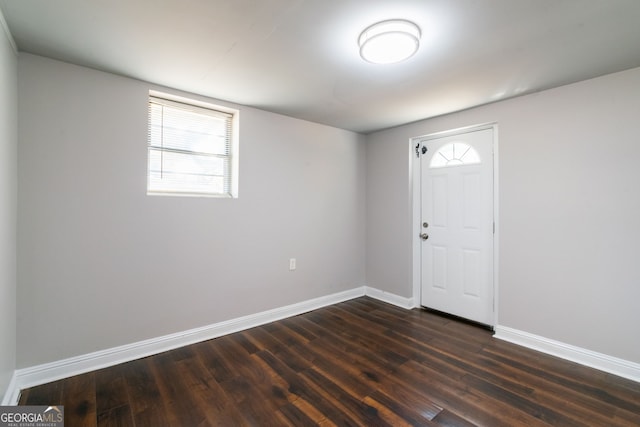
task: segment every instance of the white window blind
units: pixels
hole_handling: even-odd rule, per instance
[[[203,107],[150,96],[148,108],[148,194],[173,194],[231,196],[232,162],[232,114]]]

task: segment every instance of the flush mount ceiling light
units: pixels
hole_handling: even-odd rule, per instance
[[[412,22],[405,20],[397,19],[379,22],[368,27],[361,33],[358,42],[360,49],[360,54],[362,58],[369,62],[379,64],[387,64],[400,62],[412,56],[418,51],[421,34],[420,28]]]

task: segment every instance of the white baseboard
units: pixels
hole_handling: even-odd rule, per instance
[[[17,405],[20,395],[20,389],[17,385],[17,378],[16,371],[14,371],[1,404],[3,406],[10,406]]]
[[[375,299],[406,309],[415,308],[414,299],[403,297],[371,287],[363,286],[357,288],[238,318],[190,330],[138,342],[27,368],[19,369],[15,371],[2,401],[2,405],[17,405],[22,389],[38,385],[145,357],[188,345],[240,331],[366,295]],[[602,354],[504,326],[496,326],[494,337],[636,381],[640,382],[640,364]]]
[[[244,330],[334,304],[363,296],[367,296],[406,309],[414,308],[414,299],[403,297],[371,287],[363,286],[357,288],[246,316],[202,327],[86,354],[35,366],[16,370],[2,404],[13,405],[17,404],[21,390],[27,388],[145,357],[188,345]]]
[[[367,286],[365,289],[365,294],[370,297],[405,309],[411,309],[417,307],[414,303],[414,299],[410,298],[402,297],[395,294]]]
[[[337,303],[364,296],[366,287],[357,288],[254,314],[241,317],[202,327],[138,342],[35,366],[16,370],[5,398],[6,404],[11,405],[17,404],[20,390],[38,385],[145,357],[188,345],[222,336],[293,316]]]
[[[515,329],[503,326],[496,326],[494,337],[503,340],[574,362],[603,371],[638,382],[640,382],[640,364],[589,350],[564,343]]]

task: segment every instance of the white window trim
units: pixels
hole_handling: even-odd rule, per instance
[[[147,195],[158,196],[181,197],[227,198],[239,198],[239,123],[240,111],[236,109],[195,99],[158,91],[150,90],[147,100],[147,104],[151,98],[160,98],[172,102],[189,105],[229,114],[232,116],[231,123],[231,135],[229,156],[229,163],[230,167],[229,176],[230,180],[229,187],[229,193],[225,194],[209,193],[199,193],[159,191],[149,191],[148,186],[148,181],[149,167],[147,161]],[[147,146],[147,158],[149,151]]]

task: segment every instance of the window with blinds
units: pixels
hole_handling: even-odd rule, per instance
[[[148,194],[208,196],[232,197],[232,167],[232,145],[233,114],[197,105],[188,104],[150,95],[148,109]]]

